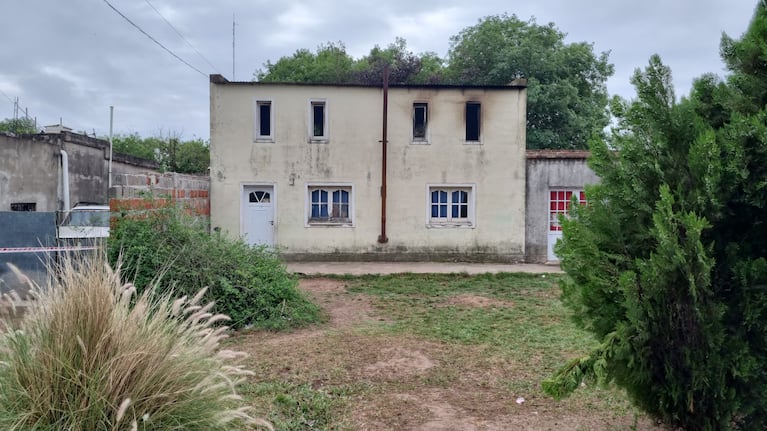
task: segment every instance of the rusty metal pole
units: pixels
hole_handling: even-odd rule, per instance
[[[388,106],[388,80],[389,70],[388,65],[384,67],[383,76],[383,92],[382,141],[382,174],[381,197],[381,232],[378,238],[378,242],[383,244],[388,242],[388,238],[386,235],[386,215],[387,193],[387,128]]]

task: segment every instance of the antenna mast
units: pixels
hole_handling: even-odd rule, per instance
[[[235,15],[233,12],[232,33],[232,80],[235,81],[235,27]]]

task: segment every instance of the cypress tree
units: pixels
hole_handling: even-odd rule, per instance
[[[760,1],[748,31],[738,40],[723,36],[721,53],[731,73],[725,82],[709,74],[696,81],[690,96],[677,102],[671,84],[671,71],[654,55],[645,70],[636,72],[632,80],[638,97],[630,103],[614,99],[612,109],[619,121],[609,140],[593,140],[590,165],[601,178],[601,183],[587,189],[588,205],[573,210],[570,220],[563,220],[563,238],[557,249],[568,278],[563,284],[563,299],[574,311],[576,322],[594,333],[601,343],[589,356],[569,362],[543,384],[546,391],[558,397],[568,394],[586,378],[615,383],[624,389],[637,406],[668,425],[693,430],[766,429],[767,423],[767,214],[767,11]]]

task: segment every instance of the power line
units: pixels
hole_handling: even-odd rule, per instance
[[[11,103],[15,103],[15,101],[8,96],[5,92],[0,89],[0,93],[2,93]]]
[[[184,60],[162,44],[150,35],[139,26],[132,21],[115,7],[107,0],[103,0],[107,5],[128,22],[151,40],[156,44],[162,48],[174,57],[189,67],[202,75],[202,76],[207,77],[207,75],[189,63]]]
[[[214,70],[218,72],[217,68],[201,53],[169,22],[149,0],[144,0],[165,22],[186,44],[190,47]]]
[[[14,100],[6,93],[1,89],[0,88],[0,93],[4,96],[13,104],[14,114],[14,118],[18,118],[18,112],[20,107],[18,98],[17,96]],[[29,118],[28,108],[24,108],[24,114],[25,118]]]

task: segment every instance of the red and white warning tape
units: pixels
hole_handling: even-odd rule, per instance
[[[93,246],[62,246],[60,247],[0,247],[0,254],[21,253],[34,253],[49,252],[68,251],[96,250],[99,247]]]

